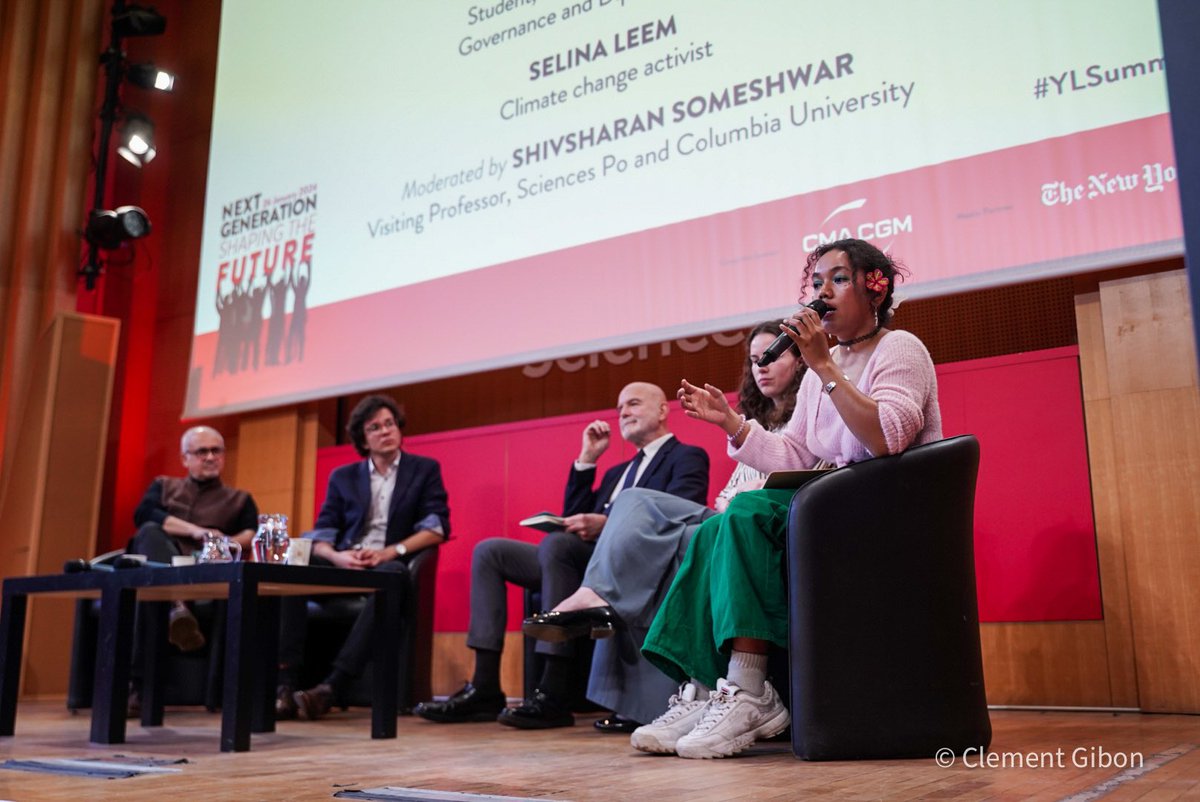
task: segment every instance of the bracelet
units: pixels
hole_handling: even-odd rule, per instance
[[[838,381],[834,380],[827,383],[822,387],[822,391],[827,395],[831,395],[833,391],[838,385]],[[847,382],[851,381],[848,375],[843,374],[842,379]]]
[[[735,444],[746,428],[748,424],[746,416],[742,414],[741,419],[741,423],[737,430],[732,435],[728,435],[728,439],[731,444]]]

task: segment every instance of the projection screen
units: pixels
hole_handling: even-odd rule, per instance
[[[1182,253],[1181,227],[1157,13],[1154,0],[918,0],[907,2],[512,0],[481,2],[366,0],[344,3],[224,0],[195,324],[185,417],[231,412],[728,329],[793,309],[805,254],[818,243],[848,236],[865,238],[897,255],[913,272],[900,294],[916,298]]]

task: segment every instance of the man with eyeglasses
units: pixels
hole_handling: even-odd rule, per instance
[[[210,426],[197,426],[187,429],[181,439],[181,462],[187,472],[186,478],[159,476],[151,483],[134,513],[134,520],[139,529],[127,545],[126,553],[145,555],[149,561],[170,564],[174,556],[191,554],[198,548],[206,533],[225,535],[248,547],[257,526],[258,509],[249,492],[224,485],[220,479],[225,463],[225,447],[222,435]],[[195,617],[183,602],[176,602],[169,614],[169,641],[184,652],[198,650],[206,641]],[[140,664],[140,649],[134,663],[135,685]],[[131,710],[137,706],[136,695],[132,697]]]
[[[337,468],[329,477],[327,493],[313,530],[304,536],[314,539],[311,565],[330,565],[346,569],[408,572],[407,563],[416,552],[440,545],[450,534],[448,499],[437,460],[401,451],[405,417],[393,399],[382,395],[370,395],[361,400],[350,415],[346,432],[363,460]],[[304,597],[289,597],[282,601],[279,656],[280,669],[276,700],[276,719],[319,719],[341,700],[350,681],[362,673],[372,652],[373,606],[365,605],[333,663],[333,671],[319,684],[302,692],[293,690],[301,675],[308,611]],[[322,604],[329,597],[314,597],[309,601]]]

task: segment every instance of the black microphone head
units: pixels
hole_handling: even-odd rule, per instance
[[[794,345],[787,333],[782,333],[777,338],[763,353],[755,363],[760,367],[765,367],[775,361]],[[823,299],[818,298],[805,305],[822,317],[831,309]]]

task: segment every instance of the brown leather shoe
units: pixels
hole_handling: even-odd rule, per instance
[[[200,629],[198,621],[189,609],[185,606],[180,605],[172,608],[169,613],[168,640],[182,652],[189,652],[198,650],[204,646],[205,639]]]
[[[306,720],[315,721],[327,714],[332,708],[334,701],[333,687],[326,683],[321,683],[308,690],[296,692],[293,697],[299,717]]]
[[[278,686],[275,704],[275,717],[276,721],[293,720],[297,718],[298,712],[297,704],[294,698],[294,693],[292,687],[285,685]]]

